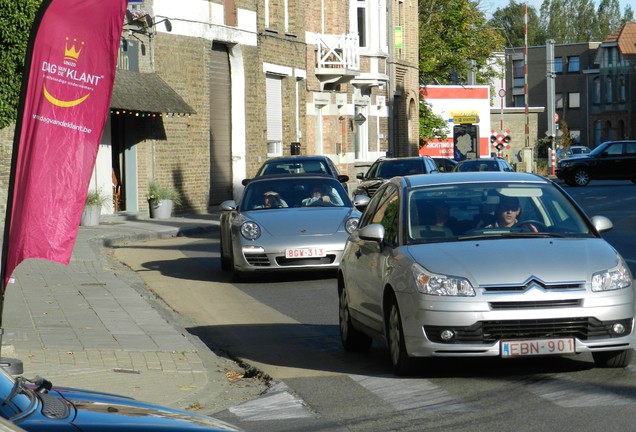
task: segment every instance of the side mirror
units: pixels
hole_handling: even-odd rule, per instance
[[[247,184],[253,179],[243,179],[241,182],[243,186],[247,186]]]
[[[357,173],[356,176],[356,178],[360,180],[364,179],[364,173]]]
[[[234,211],[237,209],[237,205],[235,201],[233,200],[227,200],[223,202],[222,202],[220,206],[220,210],[223,211]]]
[[[374,241],[380,243],[383,241],[385,230],[384,226],[380,224],[371,224],[362,228],[358,231],[358,235],[360,239],[368,241]]]
[[[369,196],[365,195],[355,195],[352,201],[354,206],[357,209],[362,212],[366,208],[369,203],[371,198]]]
[[[338,177],[339,182],[344,183],[348,182],[349,180],[349,176],[347,175],[338,175],[337,179]]]
[[[610,219],[604,216],[595,216],[591,218],[591,221],[594,226],[599,233],[611,230],[613,228],[613,224]]]

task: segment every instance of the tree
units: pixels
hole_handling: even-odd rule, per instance
[[[528,23],[526,28],[524,16],[525,14],[525,3],[511,0],[509,4],[503,8],[498,9],[493,13],[492,17],[488,22],[489,26],[496,30],[506,41],[506,47],[519,47],[524,45],[525,37],[527,32],[528,44],[530,46],[544,45],[546,39],[545,35],[539,25],[539,18],[536,11],[533,6],[528,6],[527,12],[528,16]]]
[[[419,0],[420,60],[420,76],[423,84],[459,84],[466,83],[469,70],[471,66],[468,60],[474,60],[477,64],[477,68],[481,73],[480,82],[488,83],[488,78],[494,78],[496,74],[495,69],[488,64],[488,60],[493,52],[502,51],[504,44],[504,40],[498,32],[488,25],[484,13],[479,10],[479,2],[475,0]]]
[[[0,53],[0,128],[4,128],[16,121],[19,96],[24,68],[25,55],[31,27],[41,0],[0,0],[0,44],[1,48]]]
[[[419,147],[423,147],[427,142],[437,138],[446,139],[449,132],[447,121],[440,116],[433,113],[431,105],[424,100],[420,94],[419,125],[419,134],[420,140]]]

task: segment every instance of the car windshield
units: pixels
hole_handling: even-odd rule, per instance
[[[253,181],[246,187],[240,206],[240,211],[259,210],[265,210],[279,208],[320,207],[352,207],[351,202],[341,184],[332,178],[328,177],[319,178],[298,176],[299,177],[274,178],[264,181]]]
[[[295,160],[291,161],[272,161],[267,163],[261,168],[256,176],[275,174],[300,174],[304,173],[323,174],[330,174],[330,171],[326,163],[320,160]]]
[[[0,367],[0,416],[9,419],[13,418],[30,409],[35,400],[33,394],[28,390],[24,386],[25,379],[21,377],[14,378],[4,370],[5,369]]]
[[[606,142],[601,144],[600,145],[592,150],[589,154],[590,156],[595,157],[604,152],[606,149],[611,143],[610,142]]]
[[[377,177],[385,179],[389,179],[397,176],[401,176],[424,173],[423,162],[416,159],[409,159],[411,160],[388,161],[383,162],[379,167]]]
[[[457,171],[462,172],[489,171],[501,171],[496,161],[486,161],[475,159],[476,160],[462,162],[456,167]]]
[[[434,242],[457,241],[479,238],[532,236],[547,237],[587,237],[595,235],[583,216],[565,195],[552,185],[546,184],[496,183],[462,183],[460,184],[430,186],[413,188],[408,192],[406,201],[408,220],[406,224],[407,243],[412,244]]]

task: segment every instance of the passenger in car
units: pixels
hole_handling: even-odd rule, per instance
[[[277,192],[273,191],[269,191],[264,193],[263,197],[263,201],[262,205],[257,206],[254,208],[279,208],[288,207],[287,203],[283,200]]]

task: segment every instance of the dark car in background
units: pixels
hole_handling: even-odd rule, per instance
[[[490,171],[515,172],[515,170],[505,159],[497,157],[492,158],[466,159],[457,164],[454,170],[456,172],[467,172]]]
[[[557,163],[556,176],[570,186],[585,186],[593,179],[604,180],[630,180],[636,184],[636,140],[624,140],[622,141],[608,141],[601,144],[589,153],[562,159]]]
[[[457,164],[458,162],[453,159],[445,157],[432,157],[437,166],[439,171],[442,172],[452,172]]]
[[[352,196],[361,195],[365,195],[372,197],[379,187],[392,177],[419,174],[431,174],[440,172],[434,160],[428,156],[417,156],[415,157],[409,157],[395,158],[383,157],[376,160],[365,174],[360,173],[356,176],[360,182],[354,191]]]
[[[309,155],[299,156],[292,156],[276,157],[269,159],[262,164],[255,175],[256,178],[264,175],[281,174],[321,174],[330,176],[339,180],[342,184],[344,188],[348,191],[347,182],[350,180],[348,176],[340,173],[336,165],[329,157],[321,155]],[[242,184],[245,185],[251,179],[245,179]]]

